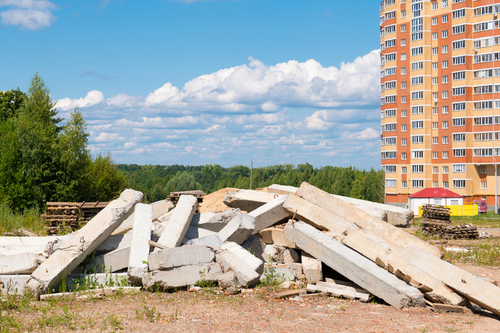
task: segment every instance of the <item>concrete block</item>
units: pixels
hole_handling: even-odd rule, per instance
[[[290,248],[296,248],[296,245],[287,240],[284,234],[284,229],[281,227],[271,227],[260,231],[256,235],[261,238],[264,243],[269,244],[273,244],[279,246]]]
[[[216,232],[194,226],[189,226],[187,231],[185,235],[185,238],[190,239],[188,240],[193,239],[200,238],[212,235],[216,235],[218,233]]]
[[[132,240],[132,230],[131,230],[126,233],[122,235],[112,235],[107,238],[96,250],[96,255],[113,251],[120,248],[130,247]]]
[[[277,194],[264,192],[260,191],[250,190],[237,190],[239,191],[231,192],[227,193],[222,201],[228,206],[234,208],[238,208],[244,211],[250,212],[269,202],[280,196]]]
[[[63,236],[55,236],[33,237],[20,237],[0,236],[0,255],[11,255],[16,254],[27,253],[40,254],[44,252],[49,244],[57,241],[57,244],[64,244],[65,240],[69,239],[72,236],[68,235]]]
[[[196,245],[194,246],[186,246],[174,248],[169,248],[161,250],[158,252],[149,254],[147,261],[151,271],[159,270],[163,270],[175,267],[200,264],[212,262],[215,257],[214,251],[206,245]]]
[[[242,261],[240,257],[233,253],[228,251],[221,251],[219,250],[216,255],[216,260],[223,268],[225,273],[230,270],[234,271],[237,276],[239,282],[241,286],[246,286],[251,287],[258,283],[260,274],[251,268],[246,262]]]
[[[238,281],[238,279],[236,275],[233,271],[228,271],[222,275],[218,278],[218,282],[219,286],[223,291],[228,292],[232,294],[235,294],[240,292],[242,288]]]
[[[238,244],[233,242],[226,242],[219,248],[218,252],[226,251],[235,254],[239,259],[247,264],[253,270],[262,275],[263,270],[264,262],[260,259]]]
[[[218,234],[212,234],[214,235],[207,236],[200,238],[193,239],[186,242],[184,246],[197,246],[204,245],[209,247],[215,251],[219,249],[219,248],[223,243]]]
[[[298,252],[293,249],[286,248],[281,246],[273,245],[266,245],[264,251],[265,261],[268,262],[280,264],[287,264],[300,262],[300,258]]]
[[[296,269],[298,268],[293,269],[290,265],[280,264],[271,264],[273,265],[266,264],[264,272],[260,277],[260,281],[263,281],[271,275],[276,277],[284,282],[287,281],[294,281],[298,277]]]
[[[16,274],[17,275],[0,275],[0,292],[2,296],[9,295],[23,295],[24,287],[30,276],[29,274],[20,275]]]
[[[152,289],[156,286],[166,290],[174,288],[183,287],[193,285],[200,281],[207,282],[217,282],[219,277],[223,274],[221,267],[218,263],[207,263],[203,264],[193,265],[179,267],[158,271],[154,271],[146,275],[143,280],[143,285],[145,289]]]
[[[129,264],[130,250],[130,246],[126,246],[128,247],[119,248],[113,251],[96,256],[95,256],[93,261],[89,263],[84,267],[80,269],[80,272],[91,272],[95,271],[99,273],[116,272],[128,268]]]
[[[285,195],[291,194],[295,194],[298,189],[297,187],[291,186],[281,185],[275,184],[273,184],[267,187],[267,192],[276,194]]]
[[[166,229],[169,232],[164,232],[158,240],[159,244],[172,248],[180,245],[186,233],[198,204],[196,197],[189,195],[181,195],[176,207],[172,210],[172,214],[168,222]]]
[[[132,233],[132,238],[130,248],[130,253],[128,261],[128,279],[131,284],[141,284],[143,275],[147,273],[148,266],[146,262],[148,258],[150,247],[148,243],[151,238],[151,232],[153,216],[153,206],[139,203],[135,208],[135,218]]]
[[[323,280],[322,267],[321,261],[313,257],[306,252],[301,250],[301,255],[302,267],[305,278],[308,283],[315,283]]]
[[[152,208],[152,217],[153,221],[158,219],[159,217],[164,215],[173,209],[174,207],[173,203],[168,200],[160,200],[149,204]]]
[[[363,288],[369,291],[373,294],[385,300],[385,301],[398,309],[417,306],[425,306],[424,298],[421,292],[378,266],[373,262],[309,225],[302,222],[289,222],[285,228],[285,236],[291,241],[297,244],[300,248]]]
[[[316,285],[308,284],[306,290],[309,292],[326,292],[336,297],[343,297],[351,299],[359,299],[363,302],[368,302],[371,294],[365,293],[361,293],[357,292],[354,288],[328,284],[320,284]]]
[[[228,223],[218,234],[222,241],[228,241],[235,242],[241,244],[246,241],[253,232],[255,228],[255,219],[252,217],[245,214],[238,210],[233,212],[234,214]]]
[[[445,283],[446,285],[467,298],[474,303],[492,312],[497,315],[500,315],[500,288],[490,283],[479,277],[477,277],[468,272],[423,251],[414,247],[410,246],[400,253],[402,258],[407,260],[417,267]]]
[[[286,220],[289,218],[289,214],[282,208],[283,204],[287,198],[286,194],[274,199],[271,201],[248,213],[249,216],[255,218],[255,227],[254,234],[262,230],[278,223]]]
[[[66,277],[67,289],[70,290],[78,290],[79,287],[85,284],[96,288],[110,287],[119,286],[123,286],[127,284],[127,273],[100,273],[96,274],[71,274]]]
[[[227,223],[223,222],[213,218],[219,215],[218,213],[210,212],[202,212],[204,213],[196,214],[194,215],[192,220],[189,226],[201,228],[209,230],[216,232],[220,231]]]
[[[71,271],[75,268],[107,238],[127,217],[132,208],[137,203],[143,200],[143,193],[129,189],[123,192],[118,199],[114,200],[82,228],[71,234],[71,238],[66,241],[64,250],[60,249],[56,251],[33,272],[25,288],[38,298],[40,293],[44,293],[59,284],[63,275]]]
[[[247,250],[255,256],[261,260],[264,261],[263,255],[266,245],[260,238],[253,235],[252,235],[242,244],[241,245],[243,248]]]
[[[371,231],[381,238],[386,240],[390,243],[404,248],[408,246],[414,246],[434,255],[441,258],[442,254],[438,248],[427,243],[410,234],[383,221],[374,217],[367,213],[335,197],[330,194],[315,187],[305,182],[303,182],[297,192],[297,196],[331,213],[330,220],[333,220],[334,216],[339,217],[345,221],[353,223],[360,228]],[[330,229],[328,226],[327,228],[335,232],[343,232],[336,228]],[[299,209],[299,214],[303,213],[297,206],[292,210]],[[290,212],[284,205],[284,209]],[[336,220],[335,224],[339,224]]]
[[[43,262],[47,257],[40,253],[31,253],[28,252],[24,253],[18,253],[0,256],[0,275],[26,274],[31,274],[36,268],[39,264]]]

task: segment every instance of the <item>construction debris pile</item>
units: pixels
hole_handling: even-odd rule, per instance
[[[224,203],[233,209],[221,212],[204,212],[196,215],[198,199],[191,195],[181,195],[175,206],[168,200],[142,205],[142,193],[127,189],[81,229],[62,237],[0,237],[0,280],[4,293],[26,290],[37,296],[52,291],[63,281],[70,283],[86,272],[99,269],[103,272],[113,272],[114,276],[126,278],[129,283],[150,290],[168,289],[216,283],[226,292],[237,292],[243,287],[250,287],[278,279],[289,286],[306,281],[308,286],[300,294],[307,297],[307,292],[320,292],[367,301],[372,294],[398,309],[425,306],[426,302],[453,306],[467,305],[470,301],[500,316],[500,288],[442,260],[442,254],[438,248],[418,239],[397,226],[408,227],[412,222],[414,213],[405,209],[330,194],[303,182],[300,188],[272,185],[265,191],[240,190],[225,194]]]
[[[47,202],[47,208],[45,213],[40,216],[44,218],[47,226],[47,233],[50,235],[55,235],[64,228],[71,228],[72,231],[76,231],[88,222],[110,203],[106,202],[83,202],[79,203],[75,202]]]
[[[423,206],[422,218],[423,228],[423,233],[427,235],[438,235],[445,239],[477,239],[480,235],[477,227],[471,224],[465,224],[453,226],[451,225],[452,221],[450,219],[450,209],[442,206],[428,204]]]

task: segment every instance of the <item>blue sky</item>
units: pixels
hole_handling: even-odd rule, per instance
[[[3,46],[0,50],[0,90],[20,89],[26,91],[32,76],[38,71],[49,88],[60,115],[66,118],[77,105],[88,122],[89,146],[93,154],[110,152],[115,162],[145,164],[219,164],[223,166],[248,165],[252,159],[255,166],[310,163],[317,167],[328,165],[380,168],[380,132],[379,31],[379,1],[213,0],[92,1],[0,0],[0,36]]]

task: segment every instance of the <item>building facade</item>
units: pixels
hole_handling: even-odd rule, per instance
[[[426,188],[445,188],[464,196],[465,203],[478,199],[485,199],[490,207],[494,207],[498,191],[497,162],[500,156],[500,36],[500,0],[385,0],[380,3],[381,78],[381,160],[386,172],[386,202],[391,203],[407,204],[409,195]]]

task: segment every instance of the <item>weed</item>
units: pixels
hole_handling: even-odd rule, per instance
[[[160,320],[161,314],[160,312],[156,312],[156,308],[154,307],[150,308],[145,305],[144,304],[144,308],[142,311],[136,310],[136,318],[138,319],[142,319],[146,318],[147,320],[151,322],[155,322]]]
[[[103,322],[104,326],[106,326],[106,323],[109,323],[114,329],[123,330],[122,321],[122,320],[115,315],[110,315],[106,317]]]
[[[264,270],[261,280],[260,285],[263,286],[277,286],[281,284],[285,281],[285,276],[282,272],[281,274],[276,272],[276,270],[272,267],[265,267]]]
[[[197,281],[195,285],[200,287],[204,289],[207,289],[212,290],[215,286],[216,288],[217,284],[216,282],[212,280],[208,280],[206,274],[206,269],[202,270],[203,278],[198,281]]]
[[[422,333],[430,332],[429,331],[429,327],[425,327],[420,329],[419,328],[415,328],[416,330]]]

